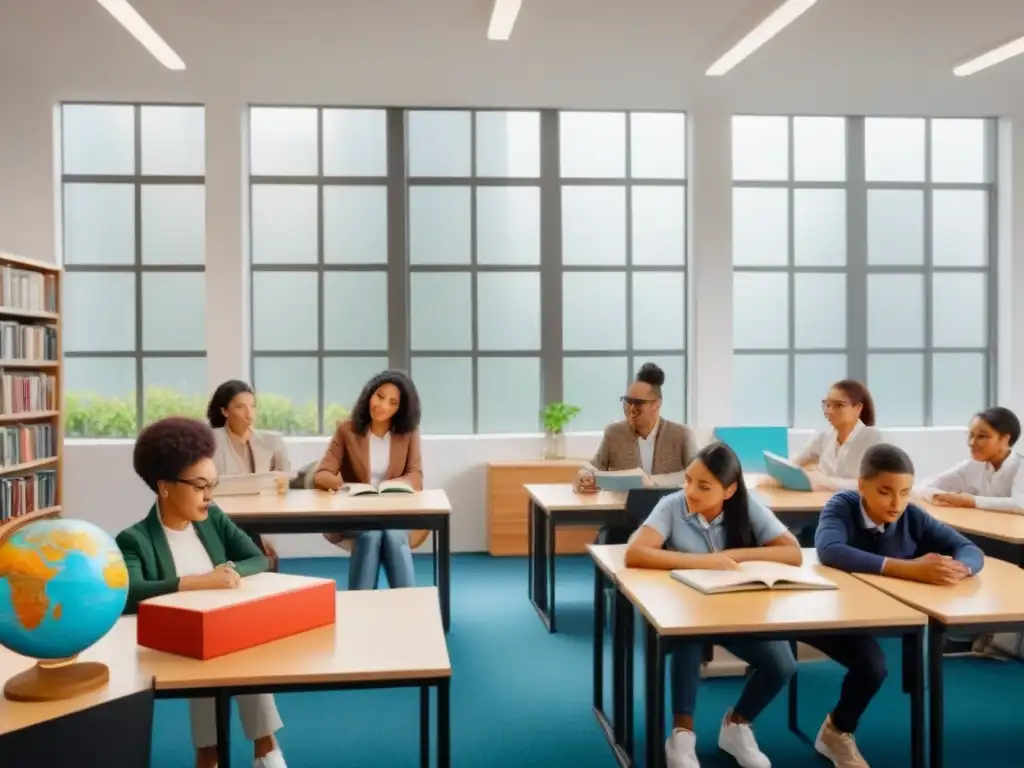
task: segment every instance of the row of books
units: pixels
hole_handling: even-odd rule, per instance
[[[34,325],[10,321],[0,322],[0,359],[7,360],[56,361],[58,356],[57,331],[56,327],[49,325]]]
[[[56,312],[57,302],[57,286],[56,275],[43,273],[7,265],[0,267],[0,307],[38,312]]]
[[[44,470],[29,475],[0,478],[0,523],[6,522],[12,519],[40,509],[55,506],[57,481],[55,470]]]
[[[10,372],[0,369],[0,414],[9,415],[32,412],[57,410],[57,377],[43,373],[29,372]]]
[[[36,460],[55,456],[55,427],[48,423],[42,424],[28,424],[0,427],[0,466],[9,467]]]

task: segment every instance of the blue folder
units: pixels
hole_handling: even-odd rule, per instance
[[[803,469],[792,464],[787,459],[769,452],[765,452],[764,457],[769,475],[784,489],[808,492],[812,490],[812,485],[808,476]]]
[[[764,455],[765,451],[782,456],[789,455],[788,438],[788,426],[724,426],[715,428],[713,434],[715,439],[729,445],[738,456],[745,472],[760,473],[768,472]]]

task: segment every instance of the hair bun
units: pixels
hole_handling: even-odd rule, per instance
[[[654,387],[659,387],[663,385],[665,380],[665,373],[658,365],[652,362],[646,362],[640,368],[636,375],[637,380],[648,384]]]

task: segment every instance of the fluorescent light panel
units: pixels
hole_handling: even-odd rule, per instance
[[[953,69],[954,75],[960,77],[968,76],[1001,63],[1024,53],[1024,36],[985,53],[958,66]]]
[[[185,65],[182,59],[176,53],[126,0],[96,0],[99,4],[113,16],[117,21],[163,65],[169,69],[177,71],[185,70]]]
[[[728,72],[791,24],[819,0],[787,0],[719,59],[706,71],[706,76],[721,76]]]
[[[522,4],[522,0],[495,0],[487,33],[488,39],[508,41]]]

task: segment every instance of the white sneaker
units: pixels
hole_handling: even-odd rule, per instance
[[[281,749],[275,749],[262,757],[254,759],[253,768],[287,768]]]
[[[759,748],[750,725],[733,723],[729,719],[729,713],[722,721],[718,742],[719,748],[732,756],[741,768],[771,768],[771,764],[768,758]]]
[[[674,729],[666,742],[666,768],[699,768],[699,763],[695,752],[696,738],[694,732],[684,729]]]

